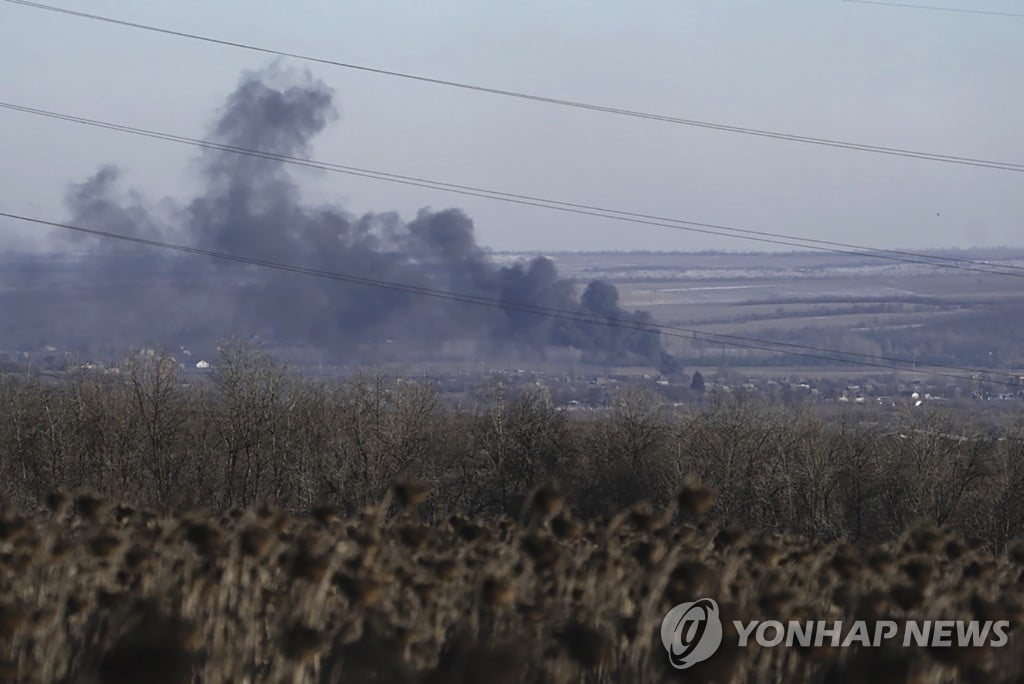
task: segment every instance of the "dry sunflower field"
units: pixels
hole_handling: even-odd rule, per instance
[[[1007,646],[951,649],[739,648],[730,632],[732,619],[1004,619],[1018,625],[1024,611],[1024,544],[1017,542],[995,555],[982,544],[933,525],[918,525],[886,542],[856,545],[780,533],[759,533],[721,525],[703,517],[715,501],[715,489],[688,479],[663,511],[641,501],[610,517],[584,521],[572,517],[556,484],[533,489],[517,521],[503,516],[488,522],[455,515],[425,523],[418,511],[430,494],[426,483],[406,477],[389,489],[383,500],[348,518],[327,505],[298,516],[264,504],[215,516],[195,510],[163,515],[85,494],[52,493],[38,510],[3,510],[0,528],[0,680],[32,682],[550,682],[812,681],[829,682],[1015,682],[1024,677],[1024,646],[1012,627]],[[672,669],[658,636],[662,618],[673,605],[705,596],[718,599],[727,636],[717,655],[685,672]]]

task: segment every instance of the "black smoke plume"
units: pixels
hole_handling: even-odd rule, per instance
[[[639,328],[654,321],[647,312],[622,310],[613,284],[591,281],[578,299],[572,282],[560,278],[553,263],[544,257],[506,267],[496,266],[476,242],[472,220],[459,209],[422,210],[408,223],[393,213],[354,215],[336,206],[308,206],[284,162],[205,149],[199,159],[204,191],[185,205],[167,200],[155,202],[121,190],[118,169],[105,166],[66,193],[70,224],[194,245],[211,250],[383,280],[486,297],[510,304],[508,309],[487,308],[204,258],[81,236],[67,237],[62,254],[9,263],[0,276],[0,298],[5,320],[0,347],[53,344],[83,349],[143,343],[200,347],[224,336],[254,336],[279,349],[319,349],[338,359],[358,360],[361,354],[379,355],[383,347],[410,354],[460,347],[468,357],[517,354],[537,358],[553,348],[579,349],[585,361],[606,364],[641,364],[676,370],[657,334]],[[308,156],[312,139],[335,119],[332,90],[307,76],[286,79],[275,69],[246,74],[227,100],[211,132],[219,143],[292,156]],[[521,304],[573,312],[592,318],[630,322],[624,327],[596,325],[515,310]]]

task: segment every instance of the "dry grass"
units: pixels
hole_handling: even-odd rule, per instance
[[[714,502],[714,490],[688,481],[667,513],[641,502],[608,521],[579,522],[568,513],[557,487],[537,488],[518,523],[507,519],[487,522],[455,516],[428,525],[413,509],[428,495],[424,484],[406,479],[379,505],[350,520],[323,506],[308,517],[295,517],[264,506],[213,517],[192,511],[170,517],[114,505],[88,495],[52,497],[42,512],[4,511],[0,522],[0,681],[53,682],[630,682],[685,681],[668,664],[658,636],[662,616],[676,603],[706,596],[718,599],[725,619],[978,618],[1020,620],[1024,611],[1024,545],[1015,545],[999,558],[941,528],[916,527],[890,543],[866,547],[720,527],[699,518]],[[740,649],[727,643],[714,658],[685,673],[687,681],[1020,681],[1024,649],[1016,634],[1003,649]]]

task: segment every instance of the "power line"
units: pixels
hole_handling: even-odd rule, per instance
[[[848,243],[815,239],[660,216],[458,184],[315,160],[181,136],[164,132],[13,104],[0,101],[0,108],[53,119],[160,140],[248,156],[354,176],[499,201],[643,225],[666,228],[847,255],[883,259],[892,261],[989,274],[1024,277],[1024,267],[1009,264],[993,265],[984,261],[917,253],[908,251],[866,247]]]
[[[874,361],[856,360],[846,357],[870,357],[865,354],[822,349],[805,345],[778,342],[637,321],[626,320],[518,302],[511,302],[485,297],[370,278],[199,248],[61,223],[0,211],[0,216],[31,223],[168,250],[300,274],[468,304],[521,312],[601,326],[630,329],[640,332],[656,333],[678,338],[706,341],[731,346],[841,363],[922,374],[959,380],[974,381],[980,379],[973,376],[911,368]],[[1018,378],[1009,373],[964,367],[935,364],[918,364],[932,368],[943,368],[984,375],[1006,377],[1014,380],[984,380],[995,384],[1019,387]],[[811,353],[816,350],[845,356],[831,356],[821,353]],[[904,359],[897,361],[917,364]]]
[[[338,172],[346,172],[350,169],[356,169],[355,175],[362,176],[379,180],[410,179],[417,182],[410,183],[418,186],[455,192],[459,190],[451,190],[448,188],[466,188],[482,193],[499,192],[464,186],[452,186],[446,183],[447,187],[435,187],[429,184],[438,182],[407,176],[393,176],[387,173],[388,177],[378,178],[374,175],[367,175],[384,173],[361,169],[313,161],[301,158],[295,158],[277,154],[234,147],[208,141],[202,141],[161,133],[129,128],[123,132],[139,133],[176,142],[188,142],[202,147],[231,152],[275,160],[284,161],[317,168],[323,168],[327,170],[341,170]],[[776,345],[823,352],[828,353],[839,353],[869,359],[879,359],[898,363],[917,364],[916,360],[887,357],[881,357],[873,355],[850,352],[845,352],[823,348],[777,342],[770,342]],[[707,333],[703,331],[686,328],[675,328],[664,326],[655,326],[660,330],[686,333],[692,335],[702,334],[744,341],[764,342],[766,341],[719,333]],[[103,128],[112,127],[117,131],[121,131],[123,127],[117,124],[112,124],[62,115],[53,114],[56,118],[67,119],[79,123],[88,123],[98,125]],[[509,193],[498,193],[515,198],[529,198],[537,202],[518,202],[535,206],[556,209],[562,209],[557,206],[546,206],[541,202],[558,202],[554,200],[545,200],[522,195],[513,195]],[[34,113],[41,110],[33,110],[15,105],[9,105],[0,102],[0,107],[11,107],[18,111],[28,111]],[[505,201],[516,201],[506,199],[502,197],[491,197],[485,194],[479,194],[475,192],[459,193],[492,199],[501,199]],[[912,253],[893,251],[897,254],[908,254],[925,258],[934,258],[927,255],[919,255]],[[629,220],[614,216],[607,216],[597,213],[591,215],[621,220]],[[971,372],[986,373],[991,372],[984,369],[971,368]],[[1009,273],[991,272],[998,275],[1018,275],[1020,274]],[[965,370],[964,368],[956,366],[947,367],[954,370]],[[601,211],[613,212],[616,210],[603,209],[592,207]],[[861,252],[841,252],[860,256]],[[713,234],[724,235],[728,237],[743,237],[719,233]],[[572,207],[587,206],[562,203]],[[986,262],[976,262],[965,260],[969,263],[983,264]],[[946,366],[931,364],[931,367],[946,367]],[[911,263],[923,263],[928,264],[928,262],[911,261]],[[666,227],[676,228],[680,226],[666,225]],[[781,243],[788,244],[804,247],[795,243]],[[946,257],[933,257],[936,258],[953,260]],[[1024,271],[1020,267],[1006,266],[1010,268],[1017,268]],[[664,225],[644,221],[653,225]],[[631,214],[635,216],[645,216],[641,214]],[[616,212],[623,214],[629,214],[629,212]],[[729,230],[742,230],[731,228],[725,228]],[[945,264],[933,264],[940,266],[945,266]],[[875,256],[870,253],[864,256]],[[697,224],[701,225],[715,225],[713,224]],[[772,240],[766,240],[770,242],[779,242]],[[970,270],[982,270],[980,269],[966,269]],[[832,244],[843,244],[841,243],[828,243]],[[743,231],[747,232],[757,232],[755,231]],[[747,239],[757,239],[755,238],[743,238]],[[806,238],[795,238],[802,240]],[[828,251],[838,251],[836,250],[824,250]],[[702,230],[701,232],[710,232]]]
[[[883,6],[939,11],[961,13],[975,14],[1023,18],[1024,14],[1009,12],[959,8],[891,2],[879,0],[842,0],[846,2]]]
[[[4,0],[9,3],[86,19],[183,38],[305,61],[318,64],[466,90],[603,113],[746,135],[895,156],[1007,171],[1024,172],[1024,164],[926,152],[901,148],[875,145],[725,124],[589,103],[485,86],[316,57],[234,41],[159,27],[86,12],[67,9],[27,0]]]

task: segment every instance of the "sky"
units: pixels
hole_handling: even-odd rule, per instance
[[[643,3],[522,0],[504,3],[457,0],[418,2],[324,0],[285,3],[235,0],[152,3],[52,0],[53,4],[147,24],[379,68],[691,119],[961,156],[1024,163],[1024,18],[947,13],[823,0],[649,0]],[[558,107],[282,58],[278,68],[307,71],[333,89],[338,117],[315,141],[311,156],[317,160],[663,216],[877,247],[917,249],[1024,244],[1024,174],[827,148]],[[275,60],[267,55],[89,21],[0,1],[0,101],[204,138],[243,72],[262,69]],[[58,221],[68,216],[63,199],[70,185],[81,182],[107,163],[122,168],[125,185],[154,202],[193,196],[200,181],[193,148],[0,110],[0,210]],[[421,207],[461,207],[473,218],[479,243],[498,251],[771,249],[771,245],[566,214],[311,170],[294,171],[307,200],[357,212],[394,210],[410,220]],[[46,231],[1,221],[0,246],[47,248]],[[985,10],[1022,11],[1018,0],[985,0]]]

